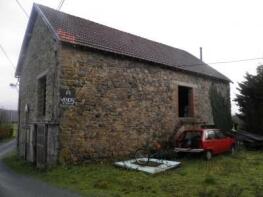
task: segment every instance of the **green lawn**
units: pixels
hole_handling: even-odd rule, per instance
[[[14,155],[5,159],[6,164],[19,173],[36,177],[55,185],[77,191],[87,196],[166,196],[210,196],[227,196],[231,197],[248,196],[263,196],[263,152],[243,151],[238,152],[233,156],[227,154],[215,157],[211,161],[207,162],[199,158],[183,159],[181,167],[156,175],[150,175],[140,172],[127,170],[116,167],[110,164],[88,164],[80,166],[72,166],[66,167],[61,166],[45,171],[40,171],[36,169],[29,164],[17,159]]]

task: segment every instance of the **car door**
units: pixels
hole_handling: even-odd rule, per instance
[[[227,140],[225,136],[222,132],[223,131],[217,130],[215,130],[215,135],[217,147],[218,153],[221,153],[226,151],[227,149],[228,144],[227,146]]]

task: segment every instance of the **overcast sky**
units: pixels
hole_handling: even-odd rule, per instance
[[[255,58],[259,58],[263,57],[263,0],[145,0],[65,0],[64,4],[61,11],[75,15],[109,26],[181,49],[186,50],[199,58],[199,47],[203,46],[203,58],[206,63],[214,62]],[[4,48],[14,65],[16,66],[28,19],[20,8],[15,0],[0,0],[0,43]],[[17,109],[18,91],[8,85],[15,82],[14,73],[14,68],[0,50],[0,107],[11,109]],[[255,74],[257,66],[263,63],[263,59],[250,61],[227,64],[211,64],[211,66],[227,76],[234,82],[231,86],[231,99],[235,98],[237,83],[243,80],[243,76],[247,72]],[[39,0],[34,2],[54,8],[58,7],[60,0]],[[18,0],[22,5],[28,14],[31,12],[33,1],[29,0]],[[232,101],[232,113],[237,111],[237,106]]]

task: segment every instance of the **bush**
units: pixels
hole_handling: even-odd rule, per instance
[[[7,138],[11,138],[13,134],[13,126],[11,125],[0,125],[0,140]]]

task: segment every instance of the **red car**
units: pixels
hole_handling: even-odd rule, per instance
[[[175,151],[179,153],[185,152],[196,153],[200,152],[204,152],[205,157],[208,161],[209,160],[211,159],[213,154],[214,155],[219,154],[225,152],[230,152],[233,154],[235,151],[235,139],[231,137],[227,136],[221,131],[218,129],[197,129],[193,130],[187,130],[181,133],[178,137],[176,141],[176,146]]]

